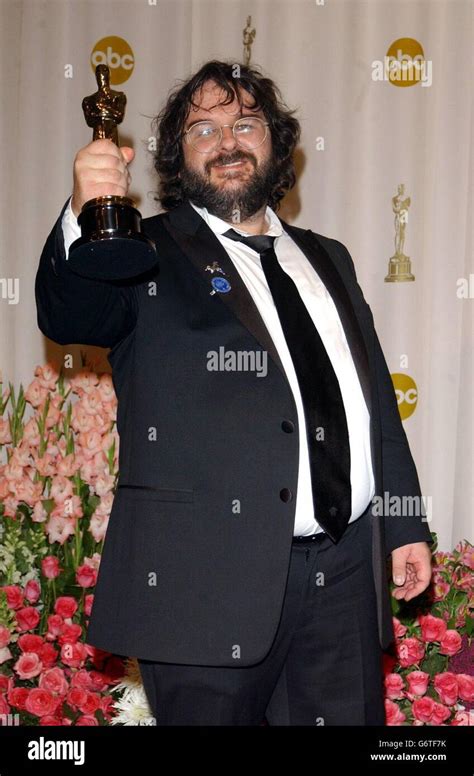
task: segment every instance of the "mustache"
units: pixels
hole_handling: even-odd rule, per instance
[[[226,164],[234,163],[238,161],[250,161],[254,167],[256,166],[254,157],[250,155],[246,155],[239,152],[238,152],[225,156],[221,156],[215,159],[211,162],[208,162],[206,166],[208,171],[211,167],[219,165]]]

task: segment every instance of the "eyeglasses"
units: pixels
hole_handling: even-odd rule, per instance
[[[221,143],[223,134],[222,131],[223,127],[231,126],[234,138],[239,145],[248,149],[253,149],[258,147],[264,142],[267,136],[269,123],[257,117],[242,117],[235,121],[234,125],[226,124],[220,126],[212,121],[201,121],[196,123],[183,133],[186,142],[190,143],[193,148],[200,153],[209,153],[217,149]]]

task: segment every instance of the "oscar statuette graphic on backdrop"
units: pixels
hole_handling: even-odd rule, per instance
[[[405,195],[405,188],[404,184],[399,184],[398,189],[398,193],[392,199],[392,208],[395,218],[395,254],[389,259],[389,268],[388,273],[385,278],[385,282],[401,282],[414,281],[415,277],[411,270],[411,262],[410,257],[404,254],[405,232],[408,219],[408,209],[411,203],[411,198]]]

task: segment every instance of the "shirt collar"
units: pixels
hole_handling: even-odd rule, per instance
[[[249,233],[237,228],[236,224],[232,225],[218,217],[212,214],[204,207],[199,207],[189,200],[190,204],[201,216],[214,233],[218,234],[222,234],[231,228],[244,235],[251,235]],[[283,228],[279,218],[273,210],[267,205],[265,213],[266,220],[270,227],[263,234],[273,236],[281,236],[283,233]]]

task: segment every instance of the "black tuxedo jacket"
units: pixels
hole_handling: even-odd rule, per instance
[[[285,591],[294,526],[299,448],[297,413],[292,392],[273,342],[254,303],[225,249],[198,213],[186,202],[172,211],[143,220],[143,231],[157,244],[157,267],[133,281],[94,281],[72,273],[65,256],[60,214],[41,255],[35,286],[39,329],[59,344],[82,343],[112,348],[108,355],[118,402],[117,428],[120,435],[119,480],[110,517],[86,642],[117,654],[173,663],[243,667],[262,661],[270,649],[278,625]],[[352,259],[342,243],[281,222],[309,260],[332,295],[342,321],[370,413],[372,456],[377,495],[421,496],[418,477],[399,415],[392,382],[374,327],[373,317],[357,281]],[[371,506],[373,579],[377,594],[380,643],[385,648],[393,638],[386,558],[394,548],[411,542],[432,540],[428,526],[420,517],[374,517]],[[208,371],[207,354],[222,347],[234,351],[268,351],[268,373],[260,378],[255,371]],[[216,260],[232,286],[228,293],[211,293],[211,273],[204,268]]]

